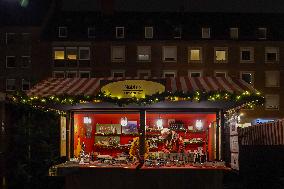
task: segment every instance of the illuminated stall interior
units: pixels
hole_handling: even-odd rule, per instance
[[[181,112],[152,112],[150,111],[146,113],[146,139],[149,144],[150,154],[155,153],[172,153],[195,152],[200,149],[205,156],[206,154],[208,160],[214,160],[214,144],[215,139],[216,113],[203,113]],[[139,136],[140,118],[139,112],[125,112],[121,113],[111,112],[85,112],[80,113],[74,113],[74,157],[79,157],[82,145],[85,145],[85,152],[89,154],[104,155],[109,155],[114,157],[122,153],[128,154],[132,142],[134,138]],[[169,148],[168,144],[170,141],[169,137],[178,137],[181,141],[183,147],[175,147]],[[163,136],[167,134],[172,136]]]

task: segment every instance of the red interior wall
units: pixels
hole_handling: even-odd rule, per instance
[[[76,133],[76,131],[74,131],[74,149],[76,152],[76,148],[78,144],[78,138],[80,138],[80,143],[84,142],[86,146],[86,152],[89,153],[94,151],[95,134],[96,130],[96,124],[120,124],[120,119],[123,117],[127,117],[128,121],[137,121],[138,128],[140,125],[140,118],[139,113],[87,113],[75,113],[74,116],[74,125],[77,125],[78,129]],[[92,121],[91,126],[92,124],[92,134],[90,139],[83,136],[82,137],[82,132],[84,128],[83,118],[87,116],[90,117]],[[126,144],[131,140],[134,138],[131,136],[121,136],[120,138],[121,144]]]

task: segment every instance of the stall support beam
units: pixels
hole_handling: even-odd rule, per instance
[[[69,160],[70,158],[70,127],[71,121],[70,123],[71,113],[69,112],[67,112],[66,117],[66,159]]]
[[[6,189],[4,188],[6,188],[5,165],[5,157],[4,153],[6,152],[6,144],[7,144],[5,135],[6,135],[5,121],[6,113],[5,108],[6,110],[5,101],[5,94],[1,93],[0,94],[0,168],[0,180],[1,178],[0,184],[0,188]]]
[[[219,146],[220,148],[219,142],[219,138],[220,138],[219,134],[220,124],[220,117],[219,110],[216,114],[216,143],[215,141],[216,149],[216,160],[220,160],[219,151],[220,151]]]
[[[70,157],[73,158],[74,158],[74,112],[71,112],[70,115]]]
[[[220,119],[221,127],[221,154],[220,152],[221,156],[221,160],[224,160],[225,158],[226,141],[225,126],[225,120],[224,111],[222,111],[224,110],[220,111],[221,121]]]
[[[140,144],[139,149],[141,160],[144,161],[145,147],[145,139],[146,117],[146,110],[140,110],[140,131],[139,138]]]

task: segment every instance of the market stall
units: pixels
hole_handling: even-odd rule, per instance
[[[148,172],[156,169],[175,172],[188,170],[206,172],[220,172],[220,170],[228,170],[228,164],[223,161],[224,151],[224,138],[225,116],[235,115],[236,110],[244,106],[250,107],[263,103],[263,97],[253,87],[241,80],[230,78],[200,77],[200,78],[179,77],[175,78],[94,78],[86,79],[74,78],[66,79],[50,78],[38,84],[29,91],[26,97],[20,96],[15,97],[15,101],[24,102],[38,108],[67,114],[61,120],[61,156],[66,156],[68,161],[62,165],[53,167],[60,176],[72,169],[85,171],[87,167],[99,171],[110,168],[135,171],[139,170],[139,174],[153,174]]]

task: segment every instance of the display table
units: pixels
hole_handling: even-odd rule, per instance
[[[111,188],[119,189],[132,188],[138,189],[155,188],[155,189],[160,188],[166,189],[167,188],[185,188],[218,189],[222,188],[223,182],[223,171],[228,171],[231,169],[224,167],[214,167],[192,166],[187,165],[183,167],[148,167],[135,165],[115,166],[103,166],[71,164],[62,164],[57,166],[56,165],[57,172],[57,176],[64,176],[66,189],[102,188],[104,189]]]

